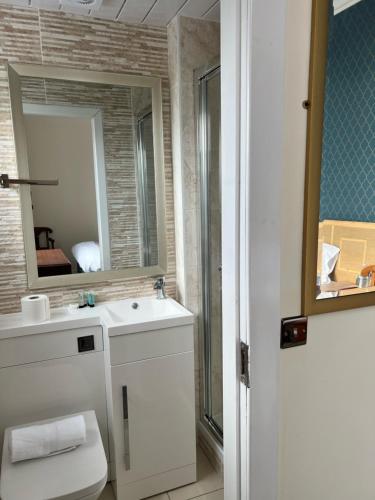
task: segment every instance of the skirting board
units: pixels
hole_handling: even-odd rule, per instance
[[[202,449],[209,460],[211,464],[218,473],[223,474],[224,464],[223,446],[214,438],[203,422],[199,421],[197,424],[198,438],[198,444]]]

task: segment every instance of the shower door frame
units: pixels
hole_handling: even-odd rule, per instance
[[[137,168],[138,194],[140,199],[140,203],[142,222],[142,237],[143,245],[142,256],[143,260],[142,265],[146,267],[151,265],[151,254],[149,232],[149,221],[148,190],[147,167],[146,149],[144,143],[144,134],[143,125],[145,121],[149,116],[153,117],[152,112],[152,107],[140,114],[137,118],[137,136],[136,140],[137,150]]]
[[[211,334],[211,293],[206,293],[210,288],[211,266],[211,259],[208,251],[210,229],[209,214],[209,172],[210,158],[208,146],[208,129],[205,110],[207,109],[208,96],[207,87],[208,81],[221,73],[220,63],[216,60],[212,64],[206,65],[195,72],[195,82],[197,82],[197,94],[196,98],[198,115],[197,137],[198,167],[200,186],[200,229],[201,273],[202,277],[201,286],[201,316],[200,320],[201,344],[203,349],[202,366],[204,375],[201,417],[202,421],[211,431],[216,439],[223,444],[223,430],[212,417],[212,397],[211,393],[212,381]],[[219,162],[219,177],[221,180],[221,167]]]

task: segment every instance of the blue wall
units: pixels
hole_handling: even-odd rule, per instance
[[[331,219],[375,222],[375,0],[362,0],[361,2],[335,16],[331,15],[330,24],[325,104],[320,210],[320,220]]]

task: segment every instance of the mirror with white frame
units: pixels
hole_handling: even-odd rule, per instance
[[[101,281],[117,277],[149,276],[166,273],[166,258],[161,84],[158,78],[131,76],[30,65],[13,65],[8,68],[19,177],[30,180],[31,184],[20,185],[27,266],[30,288]]]

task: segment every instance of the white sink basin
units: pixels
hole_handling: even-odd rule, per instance
[[[159,299],[150,297],[144,298],[128,299],[108,303],[101,306],[105,311],[105,323],[111,336],[170,327],[189,324],[193,323],[194,317],[188,310],[171,298],[163,299]]]

